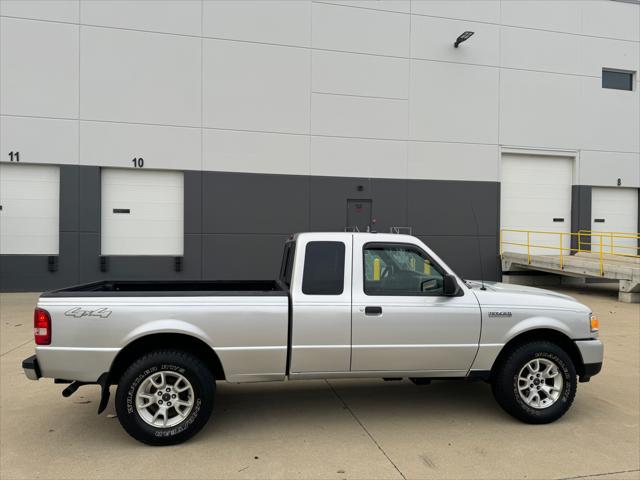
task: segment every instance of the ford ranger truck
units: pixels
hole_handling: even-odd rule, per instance
[[[41,294],[34,315],[36,353],[22,363],[27,378],[34,380],[44,377],[68,384],[62,395],[69,396],[84,384],[99,384],[102,391],[98,414],[106,408],[112,385],[116,385],[115,406],[119,422],[132,437],[151,446],[183,443],[204,427],[213,411],[216,382],[232,383],[337,378],[409,378],[419,385],[433,379],[480,379],[490,383],[498,404],[512,416],[527,423],[540,424],[555,421],[567,411],[575,398],[578,378],[582,383],[601,370],[604,347],[598,337],[598,322],[588,307],[568,296],[531,287],[466,281],[459,277],[422,241],[406,234],[346,233],[299,233],[286,242],[278,280],[269,281],[101,281]]]

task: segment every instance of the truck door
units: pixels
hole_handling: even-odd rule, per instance
[[[477,352],[481,323],[481,316],[478,303],[471,291],[461,286],[461,296],[443,296],[442,280],[445,270],[434,257],[418,244],[378,241],[372,242],[370,235],[365,238],[354,236],[354,259],[352,327],[352,371],[424,372],[425,376],[463,376],[470,367]]]
[[[351,343],[351,280],[352,258],[352,235],[343,234],[316,234],[300,235],[296,240],[293,274],[291,286],[292,320],[290,370],[291,375],[318,372],[348,372],[350,367]]]

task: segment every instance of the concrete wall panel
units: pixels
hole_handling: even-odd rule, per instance
[[[600,186],[617,186],[620,178],[621,186],[640,188],[640,154],[634,153],[622,153],[582,150],[580,158],[579,184],[583,185]]]
[[[78,23],[79,19],[79,0],[3,0],[0,4],[0,15],[4,16],[40,20],[45,20],[57,22]]]
[[[378,10],[366,9],[320,3],[312,3],[312,44],[314,48],[329,50],[365,53],[401,57],[408,57],[409,51],[409,29],[410,19],[409,15]]]
[[[408,99],[409,59],[329,51],[322,51],[314,50],[312,54],[312,90],[316,93],[330,93],[346,95]]]
[[[223,1],[203,1],[203,36],[213,38],[219,38],[286,45],[306,46],[310,45],[311,13],[311,2],[307,0],[292,1],[282,0],[267,2],[260,0],[247,0],[241,1],[233,0]]]
[[[379,98],[371,98],[313,93],[312,97],[311,120],[311,133],[317,135],[404,140],[407,136],[408,104],[406,100]]]
[[[366,172],[369,177],[380,178],[407,178],[407,145],[404,141],[351,138],[323,137],[312,136],[311,141],[311,158],[310,171],[311,175],[341,176],[356,177]]]
[[[81,67],[80,110],[83,119],[182,126],[201,126],[201,40],[184,36],[168,35],[127,30],[82,26],[81,31],[81,47],[80,63]]]
[[[411,73],[409,124],[409,138],[413,140],[424,140],[446,142],[487,143],[497,144],[498,138],[499,73],[498,68],[412,60]]]
[[[125,1],[99,0],[81,0],[81,23],[85,25],[95,25],[188,35],[201,35],[201,16],[202,2],[198,0],[141,0]]]
[[[21,161],[32,163],[69,164],[77,165],[79,161],[79,129],[77,120],[7,116],[0,116],[0,161],[10,161],[9,152],[19,152]]]
[[[205,127],[227,129],[288,133],[309,133],[310,77],[310,52],[304,49],[260,44],[234,42],[206,39],[204,43],[203,64],[203,121]]]
[[[412,16],[411,35],[411,54],[413,58],[494,66],[498,66],[500,61],[500,26],[493,24],[471,22],[466,20],[458,20],[421,16]],[[454,48],[454,42],[463,31],[474,31],[474,36],[458,47]]]
[[[45,116],[61,118],[78,118],[78,56],[79,46],[77,25],[34,21],[2,17],[0,21],[0,94],[1,100],[0,113],[4,114],[34,116]]]
[[[507,145],[532,146],[547,148],[555,148],[576,149],[580,144],[580,106],[581,102],[580,89],[580,77],[574,76],[514,70],[505,70],[501,73],[500,124],[500,144]]]
[[[80,121],[80,157],[85,165],[105,166],[120,168],[136,168],[131,160],[143,158],[145,169],[196,170],[202,169],[201,154],[201,132],[199,128],[88,121]]]
[[[254,132],[217,129],[205,129],[202,134],[203,150],[203,170],[210,171],[220,171],[275,174],[309,174],[309,146],[310,138],[306,135]]]

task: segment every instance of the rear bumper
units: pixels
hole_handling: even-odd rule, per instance
[[[42,377],[39,365],[36,355],[31,355],[33,356],[26,358],[28,359],[23,360],[22,365],[23,370],[26,377],[31,380],[37,380]]]

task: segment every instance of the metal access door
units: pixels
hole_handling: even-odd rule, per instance
[[[372,218],[372,201],[369,199],[349,199],[347,202],[347,229],[353,229],[362,232],[366,232],[367,228],[371,226]]]

